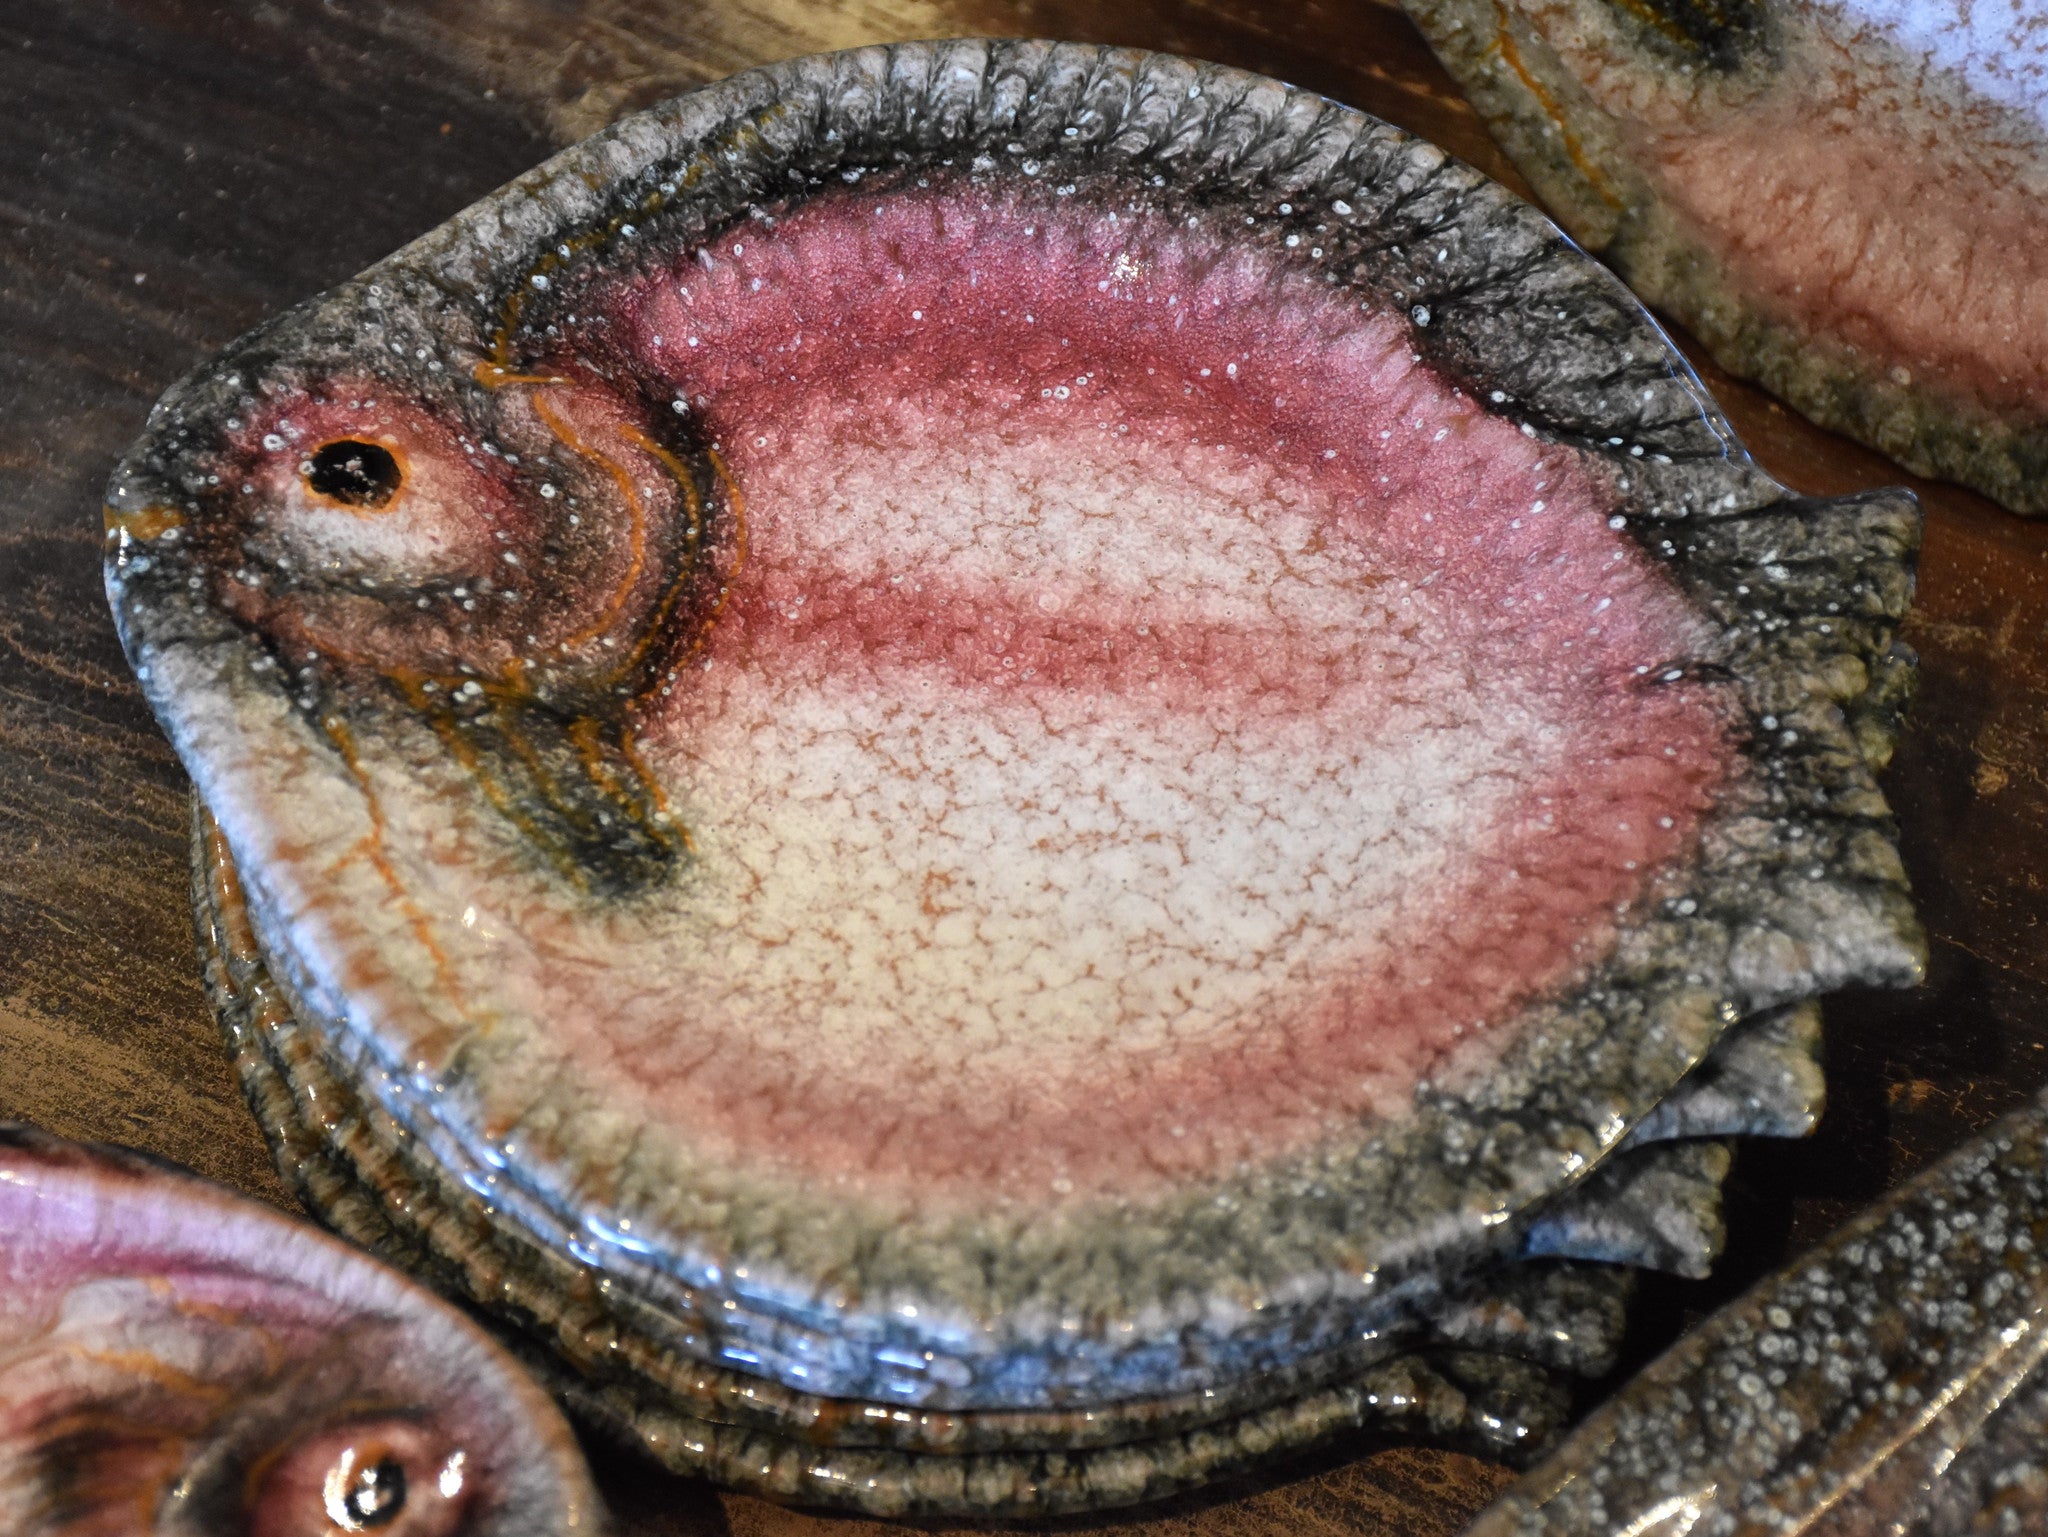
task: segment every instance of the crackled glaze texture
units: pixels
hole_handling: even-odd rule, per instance
[[[277,1213],[130,1154],[67,1143],[18,1127],[0,1127],[0,1526],[17,1537],[239,1534],[274,1537],[375,1530],[389,1537],[554,1537],[602,1530],[601,1512],[570,1431],[548,1400],[471,1322],[367,1257]]]
[[[1956,7],[1881,0],[1746,0],[1734,6],[1558,0],[1503,5],[1415,0],[1408,7],[1518,162],[1573,233],[1610,257],[1638,291],[1698,332],[1726,366],[1756,378],[1825,425],[1849,432],[1923,473],[1963,481],[2026,513],[2048,510],[2048,99],[2048,14],[2020,0]]]
[[[739,228],[575,301],[576,341],[529,364],[515,409],[578,425],[537,525],[504,514],[501,540],[434,570],[485,593],[538,667],[602,665],[606,648],[650,647],[662,680],[627,708],[637,757],[686,852],[669,880],[597,925],[546,887],[424,867],[408,894],[429,915],[473,911],[486,930],[546,936],[545,946],[499,948],[497,996],[548,1019],[607,1101],[750,1165],[945,1211],[1153,1190],[1308,1148],[1366,1116],[1396,1114],[1464,1034],[1482,1049],[1515,1008],[1581,978],[1658,871],[1685,855],[1734,762],[1727,687],[1669,675],[1714,652],[1714,636],[1606,513],[1607,486],[1416,363],[1406,316],[1332,291],[1279,250],[1237,247],[1226,219],[1113,185],[1059,192],[879,177]],[[354,508],[301,509],[263,526],[290,571],[327,559],[350,536],[362,561],[442,560],[477,500],[444,504],[438,478],[377,512],[372,555]],[[270,427],[373,437],[424,481],[469,471],[457,448],[399,418],[345,415],[285,392],[244,430],[284,442],[246,467],[258,509],[289,498],[304,449]],[[224,588],[290,641],[427,671],[406,606],[251,584]],[[654,585],[660,527],[698,517],[724,586],[703,614]],[[673,450],[613,411],[624,379],[686,420]],[[617,567],[554,593],[577,517]],[[693,433],[718,469],[701,511],[666,462]],[[593,493],[591,464],[624,477],[627,506]],[[508,555],[538,588],[493,573]]]
[[[1710,1537],[1762,1531],[1820,1537],[1881,1532],[1922,1537],[2034,1533],[2048,1523],[2048,1481],[2040,1456],[2048,1399],[2048,1107],[2037,1101],[1882,1201],[1819,1248],[1693,1332],[1621,1392],[1469,1529],[1469,1537],[1597,1536]]]
[[[1888,745],[1915,516],[1903,496],[1802,503],[1762,475],[1627,293],[1523,206],[1404,134],[1252,76],[1117,51],[971,42],[802,60],[684,97],[563,155],[355,281],[253,335],[172,393],[109,493],[109,588],[136,666],[219,827],[200,864],[217,995],[280,1160],[329,1216],[533,1329],[577,1365],[570,1392],[680,1465],[865,1509],[1044,1511],[1139,1497],[1369,1417],[1362,1373],[1478,1318],[1443,1300],[1460,1271],[1524,1252],[1703,1268],[1718,1242],[1716,1151],[1640,1144],[1798,1123],[1811,1109],[1810,1051],[1776,1014],[1750,1027],[1761,1079],[1736,1054],[1675,1093],[1732,1023],[1841,983],[1913,976],[1918,946],[1869,765]],[[1598,1171],[1611,1222],[1555,1201],[1662,1105],[1635,1151]],[[787,1437],[881,1458],[816,1461]],[[1777,1080],[1754,1105],[1712,1086]]]

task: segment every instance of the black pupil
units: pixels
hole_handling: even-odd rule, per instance
[[[406,1479],[403,1464],[389,1457],[378,1462],[358,1468],[345,1501],[345,1508],[356,1529],[367,1529],[382,1526],[394,1520],[402,1510],[406,1496]]]
[[[388,503],[399,487],[402,475],[392,453],[376,444],[344,439],[322,446],[313,455],[305,478],[314,491],[346,505],[378,508]]]

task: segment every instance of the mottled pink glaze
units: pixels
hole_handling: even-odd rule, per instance
[[[1994,405],[2048,411],[2048,217],[2041,195],[1978,157],[1949,153],[1944,134],[1921,136],[1938,118],[1922,124],[1864,110],[1855,99],[1868,87],[1845,64],[1818,93],[1831,109],[1821,111],[1805,90],[1701,134],[1653,136],[1646,147],[1649,165],[1691,231],[1766,308],[1809,332],[1846,341],[1876,367]]]
[[[363,767],[377,821],[286,920],[333,957],[350,998],[425,988],[459,1018],[530,1020],[603,1102],[713,1159],[940,1208],[1059,1200],[1222,1174],[1403,1111],[1422,1079],[1500,1050],[1518,1010],[1585,977],[1663,868],[1683,858],[1733,762],[1726,700],[1683,670],[1717,641],[1612,516],[1612,473],[1484,411],[1413,353],[1410,317],[1334,284],[1273,235],[1249,241],[1225,217],[1101,194],[956,181],[823,191],[784,218],[749,219],[703,248],[560,297],[540,357],[478,373],[523,457],[347,382],[265,405],[235,446],[257,537],[326,586],[239,579],[223,541],[227,603],[274,637],[395,680],[416,708],[476,689],[421,673],[468,666],[505,710],[527,709],[533,678],[556,692],[634,686],[632,772],[651,771],[691,851],[673,882],[629,901],[569,896],[466,840],[456,808]],[[407,490],[376,512],[311,503],[293,478],[310,443],[337,434],[384,442],[407,464]],[[402,823],[377,877],[399,896],[396,914],[355,911],[340,879]],[[431,976],[392,975],[361,922],[395,922],[434,959]],[[698,552],[685,533],[692,501],[721,503]],[[426,575],[438,596],[384,598],[389,582]]]
[[[1854,348],[1869,369],[2001,409],[2048,413],[2048,44],[2048,19],[2037,6],[2002,4],[1954,7],[1901,0],[1851,0],[1778,8],[1779,28],[1761,82],[1719,81],[1705,66],[1684,76],[1644,64],[1613,15],[1567,0],[1530,0],[1528,13],[1606,114],[1687,236],[1720,260],[1736,290],[1800,333]]]
[[[1608,520],[1608,494],[1575,460],[1481,411],[1412,355],[1405,321],[1200,218],[963,187],[819,196],[783,221],[743,225],[696,257],[603,295],[606,346],[665,382],[719,449],[744,500],[744,556],[709,639],[653,700],[643,739],[701,853],[667,985],[538,987],[561,1040],[611,1094],[732,1158],[944,1203],[1096,1193],[1227,1171],[1400,1107],[1451,1050],[1597,963],[1656,868],[1682,855],[1730,760],[1723,712],[1706,689],[1661,677],[1708,643],[1667,581]]]

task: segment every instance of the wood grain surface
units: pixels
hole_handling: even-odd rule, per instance
[[[806,52],[908,38],[988,34],[1074,38],[1183,52],[1277,75],[1403,124],[1523,190],[1405,19],[1374,0],[1083,3],[1079,0],[448,0],[402,5],[353,0],[0,0],[0,588],[0,1116],[158,1152],[289,1207],[231,1080],[197,984],[185,884],[185,782],[121,660],[99,584],[99,500],[106,473],[165,385],[256,321],[356,271],[564,144],[634,108],[748,65]],[[1763,464],[1798,490],[1829,494],[1901,480],[1920,492],[1928,514],[1918,610],[1907,631],[1923,658],[1921,695],[1887,780],[1934,953],[1927,985],[1910,993],[1842,995],[1826,1005],[1833,1108],[1809,1144],[1751,1149],[1739,1159],[1730,1192],[1730,1252],[1712,1281],[1651,1285],[1631,1349],[1633,1360],[2048,1078],[2048,525],[2027,524],[1962,491],[1918,482],[1703,365],[1700,369]],[[1349,1445],[1307,1464],[1116,1519],[1061,1523],[1061,1529],[1214,1537],[1273,1532],[1428,1535],[1454,1531],[1510,1477],[1504,1468],[1443,1452]],[[662,1475],[600,1448],[599,1469],[625,1534],[835,1537],[866,1525],[789,1512]]]

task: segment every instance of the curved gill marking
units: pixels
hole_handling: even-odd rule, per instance
[[[559,642],[563,649],[580,646],[603,635],[619,617],[645,569],[647,512],[642,497],[629,469],[582,438],[541,393],[532,397],[533,408],[554,435],[573,452],[603,468],[617,486],[630,511],[630,559],[626,574],[614,589],[598,618]]]
[[[621,731],[619,746],[621,754],[646,788],[655,805],[657,812],[674,830],[686,851],[693,854],[697,852],[697,847],[687,824],[673,817],[668,799],[658,780],[639,753],[634,733],[629,727]]]
[[[673,176],[642,197],[632,213],[612,216],[602,224],[566,239],[558,239],[512,284],[501,306],[486,360],[475,370],[479,381],[491,386],[493,381],[483,377],[487,367],[505,376],[496,382],[563,382],[511,372],[511,340],[534,293],[545,291],[556,272],[583,255],[601,249],[639,219],[652,218],[678,194],[693,191],[726,156],[761,149],[764,129],[788,115],[792,108],[779,101],[762,108],[700,148]]]
[[[1496,19],[1494,46],[1502,60],[1522,83],[1554,126],[1566,153],[1601,200],[1618,212],[1624,208],[1625,200],[1614,188],[1606,173],[1588,156],[1555,96],[1527,66],[1511,33],[1511,17],[1504,0],[1493,0]]]
[[[688,468],[677,457],[645,433],[629,425],[619,429],[623,437],[657,460],[673,479],[685,501],[687,516],[684,557],[679,569],[683,573],[693,568],[702,544],[704,516],[701,494]],[[683,589],[681,576],[669,586],[651,619],[632,648],[621,672],[638,665],[661,633]],[[737,511],[740,547],[744,547],[744,514]],[[716,621],[716,608],[704,628]],[[716,451],[710,451],[715,464]]]
[[[584,715],[573,720],[566,729],[566,733],[590,777],[609,794],[620,797],[624,793],[616,776],[603,758],[603,745],[600,738],[601,724],[595,717]]]
[[[685,541],[688,552],[693,558],[701,541],[703,526],[703,511],[701,498],[689,469],[670,451],[642,430],[627,423],[618,429],[622,437],[657,460],[668,472],[685,498],[688,520]]]
[[[381,804],[365,770],[351,732],[338,715],[330,712],[322,715],[320,725],[336,749],[363,796],[372,830],[356,845],[341,855],[332,868],[337,870],[357,857],[366,857],[399,904],[416,939],[430,957],[442,995],[452,1001],[459,999],[447,957],[435,938],[427,916],[398,877],[385,849],[386,829]]]
[[[453,712],[444,701],[462,684],[474,684],[492,704],[494,724],[544,783],[553,784],[517,723],[513,707],[531,703],[536,697],[527,676],[528,660],[512,658],[500,679],[383,666],[363,655],[328,647],[324,654],[333,659],[371,671],[397,687],[414,713],[425,722],[482,789],[494,808],[537,844],[548,846],[532,819],[523,814],[488,768],[473,744],[458,729]],[[368,800],[379,846],[383,837],[381,813],[355,754],[352,737],[346,747],[335,736],[339,719],[330,714],[322,717],[320,726],[334,742]],[[385,860],[378,867],[395,893],[399,890],[396,875]],[[556,863],[566,874],[577,876],[573,863],[557,856]],[[342,857],[342,864],[362,853],[370,839]],[[425,917],[413,908],[415,928]]]
[[[465,683],[482,692],[491,705],[491,725],[528,775],[542,802],[567,812],[576,804],[531,737],[521,713],[540,702],[530,676],[531,658],[512,657],[495,679],[378,665],[366,656],[330,651],[335,660],[373,670],[393,684],[483,792],[491,805],[575,884],[588,886],[587,872],[540,824],[464,731],[447,701]],[[531,401],[542,422],[564,447],[604,468],[617,486],[630,512],[630,556],[627,569],[596,618],[560,643],[565,651],[602,635],[614,625],[648,570],[648,508],[630,468],[586,440],[538,391]],[[594,786],[657,844],[679,841],[687,851],[695,847],[687,829],[668,823],[665,796],[627,740],[619,744],[620,754],[644,784],[648,799],[639,802],[606,759],[600,718],[579,716],[562,724]],[[627,427],[621,437],[652,455],[675,480],[687,508],[686,556],[693,559],[703,539],[703,499],[686,466],[645,434]],[[321,721],[368,798],[376,833],[350,855],[369,853],[388,886],[403,897],[398,879],[382,849],[382,817],[344,728],[331,716]],[[682,581],[671,582],[637,641],[605,674],[605,684],[615,686],[641,664],[681,595]],[[573,382],[552,374],[522,374],[480,363],[477,376],[490,387],[516,383],[547,387]],[[428,936],[425,915],[407,901],[409,922],[433,955],[437,971],[446,979],[446,958]],[[661,817],[650,818],[643,807],[651,801]]]
[[[749,553],[749,536],[744,495],[717,449],[707,448],[706,455],[727,494],[732,511],[735,529],[733,562],[725,581],[721,582],[715,602],[690,647],[677,664],[679,670],[699,653],[713,628],[729,603],[732,590],[746,564]]]
[[[417,673],[386,674],[402,688],[408,704],[430,727],[472,780],[481,788],[493,807],[520,831],[530,845],[544,849],[562,873],[582,885],[582,875],[575,862],[559,851],[493,774],[474,745],[459,728],[451,711],[427,692],[427,683],[445,684],[444,680]],[[480,683],[493,703],[494,717],[502,733],[545,784],[552,785],[524,733],[506,725],[506,706],[528,699],[522,678],[510,694]]]

